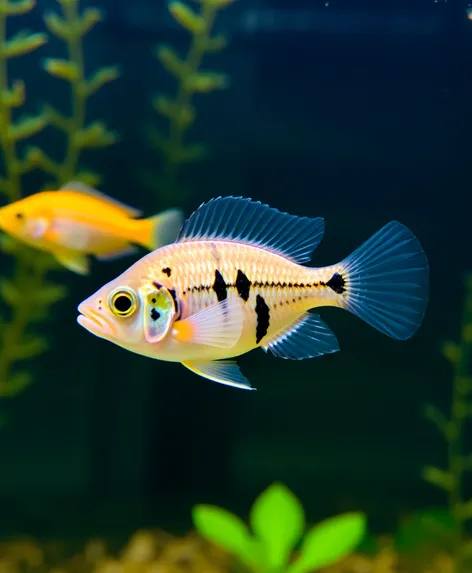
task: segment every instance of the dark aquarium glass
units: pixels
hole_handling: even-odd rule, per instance
[[[158,571],[204,573],[310,573],[314,571],[408,573],[472,571],[472,432],[472,242],[470,236],[472,205],[472,5],[462,0],[155,0],[0,0],[0,570],[4,573]],[[245,197],[298,217],[324,218],[324,237],[305,266],[322,268],[343,260],[387,223],[398,220],[417,237],[429,261],[428,305],[420,328],[409,340],[393,340],[346,310],[326,307],[315,310],[337,338],[340,351],[302,360],[285,360],[259,348],[236,358],[256,393],[209,381],[176,362],[150,359],[93,335],[77,323],[78,305],[151,251],[175,239],[183,215],[186,219],[203,203],[218,197]],[[200,288],[223,300],[232,291],[247,302],[257,282],[237,259],[224,261],[234,270],[234,284],[222,272]],[[186,311],[176,286],[165,300],[158,288],[146,299],[153,313],[146,326],[156,336],[167,318]],[[396,321],[411,290],[410,274],[382,299],[382,278],[372,294]],[[114,294],[115,316],[125,320],[143,304],[127,289]],[[328,276],[322,287],[340,295],[352,286],[341,274]],[[270,312],[260,300],[252,311],[270,329]],[[309,241],[308,226],[292,230],[292,240]],[[175,278],[171,264],[158,269],[163,282]],[[153,218],[172,208],[182,211],[163,223]],[[84,204],[71,195],[53,195],[59,191],[86,191]],[[219,229],[238,224],[235,218],[218,215]],[[272,288],[289,288],[275,270]],[[290,348],[293,355],[304,350],[298,342]]]

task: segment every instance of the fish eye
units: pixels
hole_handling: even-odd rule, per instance
[[[21,212],[16,212],[15,215],[16,219],[20,221],[24,219],[24,214]]]
[[[116,316],[123,317],[127,317],[133,314],[137,307],[137,300],[136,296],[132,290],[120,288],[110,294],[109,301],[109,306],[111,310]]]

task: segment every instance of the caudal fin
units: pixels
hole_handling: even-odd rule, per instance
[[[410,230],[399,222],[393,221],[383,227],[342,262],[340,264],[345,291],[343,307],[359,317],[381,332],[395,339],[405,340],[413,336],[422,322],[428,301],[429,289],[429,267],[427,258],[418,240]]]
[[[182,211],[178,209],[169,209],[149,219],[151,225],[150,234],[146,245],[149,250],[154,250],[168,244],[172,243],[176,240],[184,221],[184,216]]]

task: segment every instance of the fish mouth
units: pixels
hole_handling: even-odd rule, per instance
[[[80,314],[77,318],[77,323],[90,332],[100,337],[108,337],[117,334],[111,323],[98,313],[90,309],[83,309],[81,304],[78,309]]]

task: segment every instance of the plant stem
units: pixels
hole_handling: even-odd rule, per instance
[[[472,381],[468,376],[469,372],[472,343],[470,331],[472,327],[472,275],[466,275],[466,292],[462,316],[462,322],[457,357],[454,363],[453,390],[451,409],[451,433],[448,445],[448,457],[450,472],[453,477],[453,481],[449,496],[449,505],[457,523],[458,535],[454,567],[457,573],[462,571],[462,560],[461,551],[465,533],[465,519],[462,511],[464,503],[463,498],[464,464],[464,459],[462,447],[465,422],[467,415],[467,407]]]
[[[197,73],[206,49],[217,12],[216,7],[203,3],[200,15],[205,22],[205,30],[200,34],[194,36],[187,54],[186,63],[189,75]],[[170,123],[169,146],[169,151],[167,155],[167,162],[165,168],[165,190],[171,190],[175,184],[176,173],[179,162],[178,158],[183,142],[184,130],[178,122],[174,120]],[[193,92],[187,85],[185,80],[181,80],[178,89],[175,101],[177,109],[182,109],[186,107],[190,104]]]
[[[85,120],[86,97],[83,89],[84,83],[84,65],[82,43],[82,37],[79,33],[75,33],[67,40],[67,47],[69,60],[75,63],[78,71],[78,75],[72,83],[71,97],[72,101],[71,120],[67,141],[66,155],[61,169],[59,185],[63,184],[71,180],[77,172],[77,165],[81,149],[76,143],[74,134],[83,128]],[[79,21],[79,16],[77,2],[76,0],[71,2],[64,2],[62,5],[65,18],[68,23],[73,24]]]
[[[7,194],[10,202],[18,200],[21,195],[21,186],[19,164],[17,157],[15,142],[11,139],[9,135],[12,122],[12,115],[10,106],[4,101],[0,100],[0,144],[2,148],[4,157],[4,162],[5,178],[8,182]],[[9,88],[7,60],[5,53],[0,51],[0,91],[5,94]],[[5,46],[7,41],[6,33],[7,21],[7,17],[4,12],[0,12],[0,46]]]

